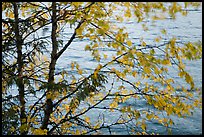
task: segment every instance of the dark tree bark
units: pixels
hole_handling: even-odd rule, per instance
[[[53,2],[52,5],[52,35],[51,33],[52,45],[51,62],[49,66],[49,76],[48,81],[49,85],[55,84],[54,83],[54,73],[57,60],[62,54],[70,45],[75,38],[76,34],[76,30],[83,24],[85,20],[83,19],[81,20],[75,29],[75,31],[71,38],[70,39],[64,47],[58,52],[57,53],[58,47],[57,38],[56,34],[57,28],[57,18],[56,11],[57,13],[56,6],[56,2]],[[50,116],[53,111],[53,104],[52,100],[47,98],[46,101],[46,107],[45,107],[43,123],[42,124],[41,129],[47,129],[48,124]],[[52,86],[49,86],[48,89],[47,93],[52,92]],[[89,5],[91,6],[93,3]]]
[[[22,45],[23,43],[22,38],[19,32],[19,28],[18,7],[16,2],[13,2],[15,22],[14,24],[15,34],[17,50],[17,59],[18,69],[17,67],[18,73],[17,84],[19,93],[20,109],[20,118],[21,126],[27,123],[27,119],[25,111],[25,92],[23,78],[23,66],[22,49]],[[27,131],[25,130],[20,134],[24,135],[27,134]]]
[[[52,49],[51,58],[51,62],[49,66],[49,76],[48,81],[49,85],[55,84],[54,83],[54,75],[55,67],[57,59],[56,57],[57,53],[58,45],[56,37],[57,24],[56,17],[56,2],[53,2],[52,5],[52,32],[51,36],[52,42]],[[47,98],[46,103],[46,105],[44,113],[45,114],[44,117],[43,122],[41,128],[43,129],[47,129],[47,126],[49,121],[50,115],[52,112],[53,107],[53,103],[51,98]],[[50,92],[52,92],[52,86],[49,86],[48,88],[47,95]]]

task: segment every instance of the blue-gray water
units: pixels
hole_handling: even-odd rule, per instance
[[[153,26],[150,21],[147,20],[147,26],[150,30],[146,32],[142,29],[141,23],[138,24],[133,18],[126,22],[122,23],[114,23],[118,26],[125,26],[130,37],[134,43],[139,43],[142,36],[144,40],[147,44],[154,44],[154,39],[160,35],[160,29],[167,29],[167,34],[166,39],[170,39],[173,36],[179,38],[182,42],[202,40],[202,9],[200,8],[199,10],[195,10],[189,11],[187,17],[181,16],[179,13],[176,20],[169,19],[156,21]],[[70,68],[70,63],[75,60],[80,66],[82,68],[86,70],[91,72],[97,65],[96,61],[93,60],[90,52],[84,50],[84,46],[90,41],[84,40],[75,40],[66,51],[60,58],[57,63],[56,72],[62,69],[69,70],[66,68]],[[172,116],[175,123],[172,130],[172,134],[202,134],[202,110],[198,109],[195,109],[194,115],[190,116],[185,119]],[[186,68],[193,77],[196,86],[200,88],[202,87],[202,59],[194,61],[185,61]],[[162,127],[156,123],[152,122],[147,124],[148,131],[154,132],[158,132],[160,134],[167,134],[166,128]],[[133,106],[138,109],[144,109],[150,107],[145,104],[145,101],[139,100],[139,101],[135,100],[132,102],[128,102]],[[105,118],[108,120],[107,123],[115,120],[119,114],[115,112],[110,113],[106,112]],[[93,120],[98,118],[98,114],[102,113],[104,111],[95,109],[92,111],[88,112],[88,116],[90,116]],[[127,134],[126,130],[122,127],[116,127],[111,129],[112,133],[117,134]],[[172,68],[169,73],[170,73],[172,77],[182,84],[187,84],[179,79],[178,79],[177,75]],[[71,34],[70,30],[65,30],[64,37],[64,42],[66,42]],[[114,51],[105,48],[103,51],[105,53],[110,57],[114,52]],[[104,129],[103,134],[109,134],[109,132]],[[50,35],[50,31],[47,33],[41,35]],[[83,108],[83,104],[79,107]]]
[[[161,34],[160,31],[163,28],[167,30],[167,34],[166,39],[169,39],[173,37],[179,38],[183,42],[191,41],[194,42],[198,40],[202,40],[202,9],[193,11],[189,11],[187,17],[181,16],[179,13],[176,20],[169,19],[156,21],[153,26],[151,22],[146,22],[149,29],[147,32],[143,31],[141,24],[137,24],[133,18],[125,23],[114,23],[118,26],[125,26],[129,35],[132,39],[134,43],[139,43],[141,37],[149,44],[153,44],[154,38]],[[57,64],[58,69],[64,69],[69,66],[71,61],[75,61],[80,64],[81,67],[86,70],[89,71],[95,68],[97,64],[92,58],[88,51],[84,52],[84,46],[89,42],[85,40],[77,41],[73,42],[66,52],[60,59]],[[202,110],[198,109],[195,109],[194,115],[186,118],[186,119],[173,116],[171,118],[176,122],[172,129],[172,134],[202,134]],[[193,77],[196,86],[202,88],[202,59],[194,61],[185,61],[186,68]],[[167,134],[166,129],[160,125],[156,123],[152,122],[147,124],[148,131],[154,132],[158,132],[160,134]],[[133,101],[131,105],[135,106],[135,108],[140,109],[147,108],[146,104],[141,100],[139,101]],[[127,134],[125,128],[120,126],[110,130],[115,134]],[[105,112],[106,119],[110,122],[117,118],[118,112],[112,113]],[[105,113],[101,110],[95,110],[89,112],[88,114],[92,119],[97,118],[99,113]],[[173,69],[168,73],[171,74],[173,79],[175,79],[182,85],[187,84],[179,79]],[[106,54],[110,55],[115,51],[108,50],[108,48],[105,52]],[[104,130],[102,134],[109,134],[108,130]]]

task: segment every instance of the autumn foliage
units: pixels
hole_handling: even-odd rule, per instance
[[[202,44],[200,41],[183,43],[178,41],[176,37],[170,38],[165,42],[161,42],[164,36],[168,36],[168,30],[164,28],[155,40],[155,45],[149,45],[142,37],[140,43],[135,43],[130,37],[125,27],[120,27],[112,21],[120,22],[124,22],[130,18],[134,18],[135,22],[143,24],[143,29],[148,32],[148,28],[143,21],[148,18],[153,21],[158,20],[162,20],[168,17],[175,20],[177,13],[187,17],[188,7],[198,8],[202,3],[187,2],[183,3],[141,2],[52,2],[45,3],[41,2],[2,2],[2,100],[2,122],[3,134],[46,134],[70,135],[81,134],[112,134],[111,128],[115,126],[120,126],[127,130],[129,134],[153,134],[147,131],[148,127],[147,122],[151,122],[155,121],[162,125],[170,131],[174,121],[168,116],[175,115],[182,118],[192,114],[194,107],[202,107],[201,91],[195,86],[193,78],[186,70],[184,60],[194,60],[202,58]],[[89,71],[82,68],[75,60],[68,64],[68,68],[56,71],[58,61],[61,60],[65,52],[69,52],[68,47],[75,46],[73,40],[86,40],[87,44],[83,48],[86,52],[90,52],[97,66]],[[181,79],[187,83],[188,87],[180,84],[167,72],[173,67],[177,70],[177,74]],[[146,109],[138,109],[131,105],[121,105],[127,102],[141,101],[144,101],[149,107]],[[69,28],[71,35],[63,40],[59,39],[65,35],[63,35],[65,28]],[[49,36],[39,35],[39,31],[46,31],[46,26],[51,29]],[[106,115],[113,115],[115,120],[108,123]],[[95,120],[88,115],[90,111],[95,113]],[[115,54],[109,55],[104,49],[112,50]],[[102,133],[102,129],[106,129],[107,133]],[[122,14],[114,14],[119,10]],[[194,92],[197,92],[199,96],[194,96]],[[96,113],[100,109],[100,114]]]

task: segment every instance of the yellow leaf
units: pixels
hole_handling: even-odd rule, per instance
[[[90,40],[92,40],[96,39],[96,36],[94,35],[92,36],[90,36]]]
[[[107,59],[107,55],[106,54],[102,54],[104,55],[104,59]]]
[[[117,69],[113,68],[112,67],[111,72],[115,72],[116,70]]]
[[[146,130],[146,126],[145,122],[142,122],[141,126],[142,130]]]
[[[154,39],[156,41],[154,42],[159,42],[161,39],[161,37],[158,37]]]
[[[150,68],[148,67],[144,67],[144,71],[146,74],[150,74],[151,72]]]
[[[133,77],[136,77],[137,73],[138,72],[134,71],[132,73]]]
[[[118,102],[115,101],[113,102],[109,105],[111,109],[112,108],[116,108],[118,106]]]
[[[191,83],[192,81],[192,77],[188,74],[186,72],[185,79],[187,83]]]
[[[69,105],[65,105],[65,108],[67,112],[71,110],[70,109]]]
[[[14,132],[16,130],[14,126],[13,125],[10,129],[11,132]]]
[[[21,128],[19,128],[21,133],[25,131],[27,131],[28,125],[26,124],[24,124],[19,127]]]
[[[164,122],[162,121],[164,120],[160,119],[157,121],[162,124]]]
[[[187,16],[188,12],[187,11],[183,11],[181,12],[183,16]]]
[[[47,13],[43,13],[45,14],[42,14],[43,18],[48,19],[48,17]]]
[[[132,43],[129,39],[127,42],[128,47],[129,46],[133,45],[132,44]]]
[[[35,129],[33,132],[34,135],[47,135],[47,130],[45,129],[43,130],[39,128],[40,129]]]
[[[71,69],[73,70],[75,65],[76,64],[72,62],[71,65]]]
[[[79,69],[79,64],[76,64],[76,69]]]
[[[141,45],[145,47],[146,47],[146,44],[143,40],[141,44]]]
[[[129,105],[127,108],[127,112],[131,112],[131,107]]]
[[[104,35],[106,32],[102,29],[98,29],[97,32],[99,34]]]
[[[99,71],[103,66],[100,64],[99,64],[96,69],[97,70]]]
[[[146,117],[148,120],[152,119],[153,118],[153,114],[147,114]]]
[[[121,94],[126,95],[128,91],[127,90],[123,90],[122,89]]]
[[[81,75],[82,74],[82,70],[80,69],[79,68],[78,73]]]
[[[85,51],[90,50],[91,49],[89,45],[86,45],[85,47]]]
[[[88,117],[87,116],[84,120],[88,123],[90,123],[90,118]]]
[[[171,46],[174,46],[176,42],[176,38],[172,38],[170,41]]]
[[[50,92],[49,91],[46,95],[47,99],[53,98],[52,97],[52,93]]]
[[[93,49],[98,47],[98,44],[96,42],[92,47]]]
[[[100,124],[98,122],[94,127],[94,129],[96,129],[100,128]]]
[[[171,64],[170,60],[166,59],[165,58],[162,62],[163,65],[167,65],[171,66]]]
[[[169,120],[166,118],[164,118],[163,121],[165,123]]]
[[[123,18],[120,16],[116,15],[116,20],[120,21],[118,22],[123,22]]]
[[[96,69],[94,72],[94,78],[97,79],[98,75],[98,71]]]
[[[82,29],[81,27],[77,29],[76,32],[77,35],[82,35],[83,27]]]
[[[131,17],[131,13],[130,9],[127,9],[125,13],[125,17],[129,17],[127,18]]]
[[[173,120],[171,118],[169,121],[170,126],[171,125],[173,125]]]
[[[137,87],[139,87],[140,83],[141,84],[139,80],[135,85]]]
[[[9,18],[14,18],[14,16],[13,12],[10,12],[8,15]]]
[[[162,34],[166,35],[167,33],[165,29],[162,29],[161,32]]]
[[[88,99],[91,104],[94,104],[95,103],[95,99],[94,101],[93,97],[91,97]]]
[[[139,120],[136,124],[137,127],[141,122]]]
[[[168,134],[171,135],[172,133],[172,129],[170,128],[168,128]]]
[[[180,75],[181,79],[186,73],[184,71],[180,71],[178,74],[179,77]]]
[[[80,135],[80,132],[77,128],[76,131],[75,135]]]

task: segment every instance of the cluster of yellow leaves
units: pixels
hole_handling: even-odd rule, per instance
[[[7,86],[7,82],[3,80],[2,81],[2,93],[6,93]]]
[[[11,125],[10,132],[14,132],[16,130],[14,126],[12,126]]]
[[[153,114],[146,114],[146,118],[149,120],[153,119],[155,115]]]
[[[32,128],[31,130],[34,136],[35,135],[47,135],[47,129],[41,130],[43,129],[37,128],[39,129],[34,129]]]
[[[129,40],[126,42],[128,46],[132,46],[132,42]]]
[[[161,32],[162,34],[166,35],[167,33],[166,29],[162,29]]]
[[[72,128],[73,124],[67,121],[68,122],[64,122],[61,126],[62,134],[67,134],[71,132],[70,129],[71,126]]]
[[[86,123],[87,122],[89,125],[90,123],[90,118],[89,117],[85,117],[84,119]]]
[[[137,110],[133,111],[131,106],[125,106],[120,109],[120,110],[122,113],[127,112],[132,113],[132,111],[134,115],[139,115],[140,116],[139,112],[138,114],[139,111],[135,111]]]
[[[186,82],[190,84],[192,89],[194,88],[194,82],[192,76],[191,76],[185,71],[179,71],[178,76],[182,77],[180,78],[185,77]]]
[[[38,122],[36,117],[32,117],[32,119],[29,114],[27,117],[27,122],[30,123],[35,124],[33,125],[38,125],[40,123]],[[32,107],[31,105],[30,107]],[[35,108],[34,109],[35,111]]]
[[[154,42],[160,42],[162,38],[161,37],[160,35],[158,38],[157,36],[154,40],[156,41]]]
[[[96,68],[94,72],[94,77],[97,79],[99,71],[101,70],[103,66],[100,64],[96,67]]]
[[[28,131],[28,124],[26,123],[24,124],[22,124],[19,128],[19,129],[21,133],[27,131]]]
[[[134,78],[138,76],[138,71],[133,69],[134,63],[133,61],[134,57],[138,57],[138,64],[143,70],[142,78],[152,78],[155,82],[159,82],[163,84],[167,84],[166,90],[162,91],[158,91],[156,88],[152,87],[146,83],[143,91],[147,93],[150,89],[153,92],[157,91],[161,93],[153,96],[154,97],[146,96],[145,97],[148,103],[149,104],[160,110],[165,110],[167,113],[167,115],[176,114],[180,116],[187,113],[188,114],[192,106],[183,103],[179,101],[176,97],[172,97],[170,93],[174,92],[174,88],[170,84],[174,82],[171,78],[166,80],[159,77],[153,76],[152,72],[153,74],[159,75],[163,73],[169,71],[164,67],[159,68],[153,64],[161,64],[165,66],[172,66],[169,56],[176,57],[179,61],[179,66],[180,70],[178,74],[180,77],[184,77],[187,83],[194,87],[193,79],[188,73],[184,71],[185,66],[182,62],[179,56],[179,51],[183,52],[183,58],[194,58],[201,57],[202,53],[202,47],[196,47],[191,43],[186,44],[186,47],[182,48],[180,47],[176,47],[176,38],[173,38],[167,46],[166,51],[168,53],[164,59],[157,59],[153,57],[155,50],[151,48],[149,56],[138,50],[134,49],[129,50],[129,54],[126,55],[117,60],[121,62],[121,64],[125,65],[123,71],[116,70],[115,68],[111,68],[111,72],[113,72],[118,76],[125,79],[127,74],[131,74]],[[86,15],[82,12],[76,12],[76,18],[79,19],[83,18],[87,20],[76,30],[76,34],[81,38],[87,37],[92,41],[94,41],[92,45],[86,45],[85,50],[93,51],[92,54],[97,61],[100,61],[100,56],[98,48],[104,44],[100,44],[101,40],[98,34],[103,37],[109,33],[110,28],[112,29],[111,23],[107,18],[112,15],[111,10],[108,15],[104,9],[106,5],[102,2],[94,5],[90,7],[89,15]],[[122,3],[108,4],[112,9],[116,9],[117,5],[122,5],[126,7],[124,14],[125,17],[130,18],[134,16],[138,19],[138,23],[144,19],[144,15],[153,10],[159,9],[163,12],[167,10],[174,19],[177,12],[181,12],[184,16],[188,13],[182,10],[181,6],[177,3],[173,3],[169,6],[168,10],[163,3],[150,3],[136,2],[131,4],[127,2],[128,3]],[[107,45],[117,51],[117,55],[121,55],[125,52],[130,48],[134,46],[132,41],[128,37],[128,33],[124,33],[124,27],[119,29],[113,29],[117,30],[114,37],[117,42],[111,42]],[[73,98],[71,103],[63,106],[67,112],[72,109],[74,113],[76,109],[79,104],[79,100]],[[169,123],[171,126],[174,122],[165,118],[161,119],[157,118],[154,114],[146,114],[146,118],[149,120],[153,119],[158,119],[159,122],[163,124]],[[131,96],[127,96],[119,98],[116,97],[113,102],[109,106],[113,112],[113,108],[118,108],[118,101],[125,102]],[[137,120],[140,116],[140,111],[133,111],[131,106],[121,108],[121,112],[127,112],[132,113]],[[72,70],[76,67],[78,74],[82,75],[83,71],[80,67],[76,62],[71,62],[71,68]],[[81,8],[84,3],[82,2],[72,2],[71,5],[73,9],[77,9]],[[48,132],[45,130],[37,129],[33,129],[32,132],[37,135],[42,135]],[[96,68],[93,75],[97,78],[98,74],[102,67],[100,63]],[[13,19],[14,15],[12,11],[7,10],[5,13],[6,17]],[[47,61],[49,60],[44,56],[39,60],[35,57],[35,62],[38,66],[41,62],[39,61]],[[22,12],[22,16],[26,16],[25,13],[28,9],[28,5],[26,5],[21,7]],[[130,91],[121,88],[119,94],[124,95],[131,93]],[[152,16],[152,20],[164,19],[163,14],[159,16],[158,15]],[[48,92],[47,99],[50,98],[54,99],[58,95]],[[35,68],[34,64],[30,63],[28,67],[31,71],[28,73],[34,72]],[[145,131],[147,127],[144,120],[140,124],[141,128]],[[67,123],[61,127],[65,130],[73,125]],[[71,134],[81,134],[82,132],[78,129],[75,131],[70,131]],[[44,12],[42,15],[43,18],[48,19],[50,14]],[[119,21],[123,22],[123,17],[116,15],[115,18]],[[96,24],[99,28],[94,28],[90,27],[89,22]],[[94,98],[91,97],[87,99],[90,103],[95,104]],[[2,8],[4,11],[6,8],[6,6],[11,6],[11,4],[3,3]],[[148,48],[146,42],[142,40],[141,43],[142,46]],[[85,116],[84,120],[88,123],[90,123],[90,118]],[[160,37],[155,38],[155,42],[160,42],[162,38]],[[198,106],[200,102],[199,100],[196,100],[193,105]],[[141,83],[140,81],[135,83],[135,87],[139,87]],[[185,7],[191,4],[196,6],[196,3],[185,3]],[[165,35],[168,32],[164,29],[160,32]],[[35,124],[37,124],[34,118],[29,120]],[[143,26],[144,30],[149,30],[144,24]],[[194,96],[190,93],[185,93],[191,97]],[[103,54],[105,60],[108,56],[105,54]],[[101,125],[97,124],[94,128],[97,128]],[[52,121],[59,122],[56,118]],[[34,23],[38,21],[38,19],[34,19]],[[76,83],[76,80],[73,80],[72,83]],[[62,10],[60,10],[60,15],[62,14]],[[21,127],[23,130],[27,127]],[[168,50],[171,50],[169,55]],[[127,47],[122,44],[125,43]],[[133,10],[134,14],[131,14]],[[35,75],[34,78],[38,78]],[[133,96],[137,98],[139,96]],[[146,134],[144,131],[142,134]],[[67,4],[67,2],[62,4]],[[63,93],[66,95],[66,92]]]
[[[113,101],[109,106],[111,111],[113,112],[114,111],[113,108],[117,108],[118,106],[118,102],[117,101]]]
[[[47,100],[48,99],[52,99],[53,97],[53,92],[49,91],[46,95]]]
[[[2,2],[2,11],[6,10],[7,9],[11,9],[12,8],[12,4],[8,2]]]
[[[84,2],[72,2],[71,4],[75,6],[77,8],[81,6],[81,4],[82,6]]]
[[[82,36],[83,35],[83,32],[85,28],[87,25],[87,23],[82,23],[82,25],[76,30],[76,34],[79,36]],[[82,38],[84,37],[80,37]]]
[[[14,13],[12,12],[7,11],[6,14],[5,12],[6,17],[13,19],[14,19]]]
[[[86,45],[85,47],[85,51],[90,50],[91,50],[91,49],[90,45]]]
[[[158,20],[164,20],[166,17],[163,15],[158,15],[160,16],[156,15],[151,17],[153,18],[152,19],[153,21]]]
[[[147,127],[147,125],[146,125],[144,120],[142,120],[141,126],[142,130],[144,130],[145,131]]]
[[[181,54],[182,52],[182,57],[190,60],[197,59],[201,58],[202,56],[202,45],[200,41],[198,42],[193,43],[189,42],[184,45],[184,47],[180,48]]]
[[[160,62],[164,65],[168,65],[171,66],[172,65],[170,60],[168,59],[164,59]]]
[[[77,98],[73,98],[71,101],[70,106],[70,108],[73,114],[77,111],[76,110],[78,107],[80,103],[78,99]]]
[[[75,62],[71,62],[71,68],[73,71],[75,67],[76,69],[78,73],[78,74],[82,75],[83,73],[83,69],[81,69],[79,64]]]

